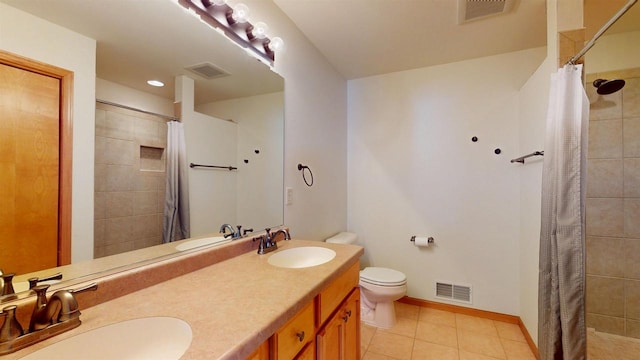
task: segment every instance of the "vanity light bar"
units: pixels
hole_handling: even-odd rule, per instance
[[[178,0],[178,3],[184,7],[193,11],[199,16],[201,20],[222,32],[229,38],[245,49],[250,50],[272,67],[275,60],[275,49],[270,45],[271,40],[264,35],[264,30],[260,26],[257,28],[246,20],[246,12],[249,10],[244,8],[237,10],[243,12],[242,16],[234,15],[234,9],[224,1],[214,0]]]

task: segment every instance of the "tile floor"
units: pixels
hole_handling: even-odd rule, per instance
[[[361,328],[361,352],[363,360],[451,360],[493,360],[497,359],[512,360],[536,360],[518,325],[481,318],[396,302],[397,325],[390,329],[380,329],[363,324]]]

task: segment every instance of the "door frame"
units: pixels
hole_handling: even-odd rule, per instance
[[[72,177],[72,147],[73,125],[72,116],[73,72],[68,70],[34,60],[12,53],[0,50],[0,63],[10,66],[58,79],[60,83],[59,126],[60,132],[59,149],[60,153],[59,160],[59,184],[58,207],[58,266],[66,265],[71,263],[71,251]]]

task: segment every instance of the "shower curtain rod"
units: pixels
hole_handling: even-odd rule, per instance
[[[565,65],[572,64],[570,65],[575,65],[577,61],[589,51],[595,44],[596,40],[602,36],[606,30],[607,30],[622,16],[639,0],[631,0],[619,10],[594,36],[584,47],[584,48],[570,59]]]
[[[168,116],[169,115],[160,114],[144,110],[132,107],[103,100],[97,99],[96,98],[96,102],[121,108],[138,112],[144,113],[150,115],[156,116],[173,121],[180,121],[180,119],[176,117]]]

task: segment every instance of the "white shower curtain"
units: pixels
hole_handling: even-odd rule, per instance
[[[559,359],[572,360],[586,359],[585,292],[585,208],[586,160],[589,104],[581,79],[582,65],[566,65],[552,76],[547,119],[542,187],[542,215],[539,268],[539,312],[538,347],[541,360]]]
[[[163,243],[172,242],[190,237],[189,204],[188,179],[187,176],[188,171],[186,153],[186,146],[184,138],[184,127],[182,123],[175,121],[167,122],[168,127],[167,144],[166,190],[163,219]]]

